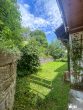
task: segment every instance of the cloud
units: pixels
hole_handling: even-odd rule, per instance
[[[58,7],[57,4],[56,0],[37,0],[36,5],[35,3],[36,8],[35,6],[36,10],[36,13],[39,13],[42,17],[43,15],[46,16],[46,20],[49,22],[50,26],[52,29],[53,30],[54,30],[62,24],[62,20],[60,12]],[[38,12],[38,7],[40,9]]]
[[[59,27],[62,23],[62,20],[60,12],[58,7],[57,4],[56,0],[18,0],[18,3],[19,5],[22,18],[22,26],[31,28],[32,30],[39,29],[44,31],[46,35],[48,40],[49,40],[49,42],[56,37],[55,32],[54,34],[55,29]]]
[[[30,27],[32,29],[41,28],[45,28],[49,26],[51,27],[51,31],[52,29],[53,31],[57,28],[62,24],[62,20],[60,12],[56,2],[56,0],[37,0],[34,5],[35,5],[35,8],[33,13],[34,14],[30,13],[30,8],[34,8],[32,7],[31,7],[27,4],[23,3],[23,0],[21,0],[19,3],[21,13],[22,17],[22,25],[26,27]]]
[[[47,35],[51,33],[51,31],[44,32],[47,34],[45,35]]]
[[[22,18],[22,26],[26,27],[30,27],[31,29],[42,28],[47,27],[49,24],[49,22],[44,19],[40,17],[36,17],[32,14],[31,14],[29,10],[30,8],[31,7],[27,4],[19,4],[20,8],[20,10]]]
[[[28,4],[24,4],[24,8],[28,8],[29,10],[30,6]]]
[[[48,18],[50,22],[52,27],[55,28],[59,27],[61,25],[62,21],[61,15],[59,9],[55,0],[51,0],[53,1],[48,1],[45,7],[46,12],[48,16]]]

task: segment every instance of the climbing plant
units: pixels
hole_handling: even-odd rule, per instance
[[[77,40],[73,39],[72,43],[72,47],[70,51],[71,51],[71,57],[72,63],[74,74],[75,79],[78,80],[78,76],[80,75],[80,71],[83,70],[83,68],[82,68],[80,63],[82,59],[82,51],[81,47],[82,49],[81,44],[79,41],[80,40]]]

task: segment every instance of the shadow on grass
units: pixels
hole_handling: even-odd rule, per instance
[[[55,70],[53,71],[56,72],[60,72],[60,73],[65,71],[66,69],[67,68],[68,68],[66,64],[63,65]]]
[[[68,69],[66,69],[67,67],[67,65],[63,64],[65,65],[63,65],[57,69],[55,70],[54,71],[54,72],[58,72],[58,74],[54,79],[52,82],[52,86],[53,90],[52,88],[50,92],[47,96],[45,96],[44,102],[43,100],[44,104],[42,105],[42,109],[41,108],[41,106],[38,110],[45,110],[44,108],[46,108],[46,110],[63,110],[68,110],[67,105],[68,107],[68,102],[69,88],[69,84],[66,84],[63,80],[64,71]]]
[[[54,108],[52,110],[68,110],[67,106],[68,108],[68,102],[69,88],[70,87],[68,83],[67,85],[63,80],[64,71],[66,70],[65,65],[64,65],[59,68],[53,71],[58,72],[57,78],[56,76],[52,83],[52,88],[53,88],[50,93],[46,96],[45,100],[44,100],[47,106],[46,105],[47,109],[45,110],[51,110],[51,108]],[[49,104],[49,109],[48,107]]]
[[[16,98],[14,110],[67,110],[68,99],[69,89],[69,85],[65,83],[64,84],[63,77],[64,71],[67,70],[67,65],[63,64],[65,65],[63,65],[55,70],[54,71],[54,72],[58,72],[58,74],[52,81],[46,80],[48,79],[43,79],[39,77],[38,78],[35,74],[33,77],[33,75],[28,78],[27,77],[23,78],[19,78],[17,84],[18,82],[17,87]],[[49,94],[44,95],[44,91],[42,92],[38,91],[40,90],[37,90],[41,88],[34,89],[30,88],[30,83],[37,84],[39,86],[41,86],[45,88],[50,90],[48,93]],[[41,95],[45,97],[43,99],[41,96]]]

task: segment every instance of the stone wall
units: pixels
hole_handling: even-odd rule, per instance
[[[41,64],[54,61],[54,59],[50,57],[51,58],[46,58],[42,57],[41,56],[40,61]]]
[[[13,109],[14,97],[15,92],[16,78],[16,58],[14,56],[3,54],[0,53],[0,110],[12,110]]]

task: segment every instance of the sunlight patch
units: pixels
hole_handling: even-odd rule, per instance
[[[32,91],[36,94],[37,94],[42,98],[44,99],[46,95],[47,96],[51,91],[52,90],[48,88],[37,84],[31,83],[30,82],[30,87]]]

